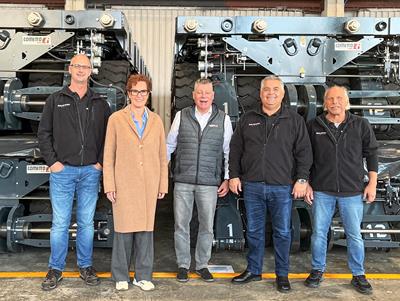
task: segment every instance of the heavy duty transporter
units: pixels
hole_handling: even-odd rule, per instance
[[[228,114],[235,124],[242,113],[258,105],[260,80],[271,73],[280,76],[285,84],[285,95],[284,104],[296,110],[307,120],[322,112],[323,96],[327,87],[334,84],[346,86],[349,91],[352,112],[369,120],[373,127],[380,144],[379,153],[379,178],[376,203],[365,205],[362,232],[366,248],[379,248],[387,250],[400,247],[400,210],[399,195],[400,171],[400,18],[264,17],[217,17],[190,16],[177,18],[176,27],[172,114],[192,103],[191,93],[194,81],[200,77],[210,77],[215,85],[217,106]],[[216,214],[215,245],[217,249],[243,249],[244,245],[242,220],[238,213],[242,203],[232,196],[221,201]],[[308,250],[312,231],[311,210],[302,200],[294,201],[292,213],[292,251]],[[345,235],[340,218],[336,215],[331,226],[329,245],[346,245]],[[267,242],[271,242],[270,226],[267,225]]]
[[[242,113],[258,105],[260,79],[269,74],[279,75],[286,84],[285,104],[295,109],[308,120],[322,111],[323,94],[327,86],[337,84],[347,86],[350,91],[351,111],[370,120],[380,141],[378,199],[371,205],[366,205],[362,229],[366,247],[389,250],[400,246],[400,209],[399,198],[400,176],[400,18],[335,18],[313,17],[202,17],[193,16],[177,18],[172,113],[192,104],[191,94],[194,81],[200,77],[209,77],[215,82],[216,102],[236,122]],[[51,208],[48,195],[48,175],[38,148],[36,136],[37,126],[46,97],[69,82],[67,68],[70,58],[76,53],[84,52],[89,55],[94,68],[91,85],[106,98],[112,109],[116,110],[125,105],[126,98],[122,90],[129,74],[133,72],[148,73],[122,13],[115,11],[55,11],[47,10],[3,9],[0,27],[0,251],[19,251],[24,245],[48,248],[51,219]],[[215,249],[231,249],[242,250],[245,244],[243,233],[243,203],[231,195],[219,201],[215,225]],[[292,213],[292,251],[308,250],[312,229],[310,208],[299,200],[294,202]],[[110,247],[113,225],[109,205],[99,202],[95,218],[95,246]],[[331,227],[329,245],[346,245],[344,231],[339,217],[335,217]],[[74,245],[76,226],[73,222],[70,228],[70,246]],[[267,224],[267,242],[271,242],[270,228]]]
[[[40,155],[36,135],[38,124],[45,101],[48,95],[60,89],[69,83],[68,67],[70,58],[76,53],[86,53],[90,58],[93,68],[91,84],[96,91],[106,98],[113,111],[123,107],[126,101],[124,90],[128,75],[132,73],[149,74],[129,29],[126,17],[119,11],[62,11],[39,9],[32,10],[24,9],[2,9],[2,16],[0,20],[0,207],[0,252],[11,251],[19,251],[23,245],[42,247],[48,247],[51,222],[51,208],[48,191],[48,175],[45,164]],[[99,203],[95,217],[95,246],[110,246],[113,231],[112,218],[109,204]],[[75,244],[76,226],[73,222],[70,228],[70,246]]]

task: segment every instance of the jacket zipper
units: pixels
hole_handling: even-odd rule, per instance
[[[339,183],[339,179],[338,168],[339,170],[338,161],[338,143],[335,137],[332,132],[322,119],[319,118],[321,117],[317,117],[318,122],[325,128],[332,141],[334,142],[335,146],[335,163],[336,169],[335,167],[336,178],[337,192],[340,192]]]
[[[270,137],[275,128],[275,125],[279,122],[278,120],[282,118],[286,118],[279,115],[274,120],[271,126],[271,128],[268,134],[267,135],[266,139],[265,139],[265,135],[263,135],[265,140],[264,147],[263,156],[263,162],[265,162],[266,148]],[[267,131],[267,124],[266,117],[265,116],[260,114],[260,115],[264,117],[264,127],[266,133]],[[266,178],[264,171],[264,168],[262,169],[263,175],[263,179],[267,179]],[[264,167],[264,164],[263,165]]]
[[[341,131],[338,141],[335,137],[332,132],[322,119],[319,117],[317,117],[318,122],[326,129],[329,135],[333,141],[335,145],[335,153],[336,163],[335,161],[336,169],[336,178],[337,190],[338,194],[340,192],[339,173],[338,154],[338,143],[340,139],[344,133],[350,121],[347,121],[347,122]]]
[[[84,134],[82,126],[81,117],[79,111],[78,106],[76,102],[81,100],[79,99],[74,95],[75,102],[74,103],[78,118],[78,122],[80,131],[81,149],[79,153],[81,157],[81,161],[80,164],[82,167],[83,163],[84,147]]]
[[[212,116],[211,114],[210,118],[205,126],[203,131],[201,131],[201,127],[200,124],[196,118],[194,119],[196,122],[198,126],[198,143],[197,160],[196,177],[196,184],[197,182],[198,184],[199,163],[200,165],[199,161],[200,149],[201,145],[202,137],[204,131],[207,127],[209,123],[217,117],[218,113],[218,110],[217,113],[215,116]]]
[[[263,162],[265,162],[265,160],[267,144],[271,135],[272,131],[274,130],[275,124],[276,123],[272,123],[271,128],[268,134],[266,135],[262,135],[264,136],[264,144],[263,158]],[[264,122],[264,131],[267,132],[267,123],[265,119]],[[263,170],[262,168],[263,176],[264,181],[266,178],[265,174],[264,170],[265,171],[264,167],[265,165],[263,163]],[[265,118],[267,117],[262,116]],[[265,137],[266,136],[266,139]]]

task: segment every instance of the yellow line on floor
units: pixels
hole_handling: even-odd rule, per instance
[[[0,278],[44,278],[47,272],[0,272]],[[400,273],[388,274],[384,274],[373,273],[369,274],[366,274],[366,277],[370,279],[388,279],[393,280],[400,279]],[[330,279],[351,279],[353,275],[349,274],[335,273],[337,274],[329,273],[325,273],[323,278]],[[176,273],[168,272],[153,272],[153,278],[163,278],[167,279],[176,277]],[[229,279],[239,274],[237,273],[213,273],[215,279]],[[308,273],[290,273],[289,276],[290,279],[304,279],[308,277]],[[79,272],[70,272],[66,271],[68,272],[63,272],[63,276],[66,278],[79,278]],[[99,272],[97,273],[100,278],[110,278],[112,273],[108,272]],[[263,279],[275,279],[275,274],[273,273],[263,273]],[[199,278],[199,276],[191,272],[189,275],[190,278]],[[135,274],[131,271],[131,278]]]

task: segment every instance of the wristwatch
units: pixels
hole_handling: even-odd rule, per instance
[[[297,179],[297,182],[301,184],[304,184],[308,182],[306,179]]]

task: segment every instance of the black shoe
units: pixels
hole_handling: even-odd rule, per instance
[[[234,284],[244,284],[253,281],[260,281],[262,280],[262,276],[260,275],[253,274],[250,272],[246,270],[244,272],[237,276],[232,279],[231,282]]]
[[[357,276],[353,276],[351,283],[355,288],[357,291],[363,294],[372,294],[372,287],[365,277],[365,275],[361,275]]]
[[[49,269],[49,270],[44,281],[43,281],[41,285],[43,290],[48,291],[56,288],[57,287],[59,282],[63,279],[62,272],[58,270],[54,269]]]
[[[214,280],[213,276],[212,275],[209,271],[208,268],[203,268],[199,270],[194,271],[201,277],[201,279],[207,282],[213,282]]]
[[[97,276],[96,274],[96,270],[91,266],[89,267],[83,268],[79,268],[80,278],[84,280],[87,285],[94,286],[100,284],[100,280]]]
[[[288,293],[291,289],[290,283],[288,279],[288,277],[278,276],[276,278],[276,286],[278,291],[282,293]]]
[[[179,268],[178,269],[177,277],[177,281],[182,282],[187,282],[189,280],[188,275],[188,269],[181,267]]]
[[[318,270],[311,270],[311,272],[307,278],[304,283],[305,286],[312,288],[318,288],[323,280],[323,272]]]

